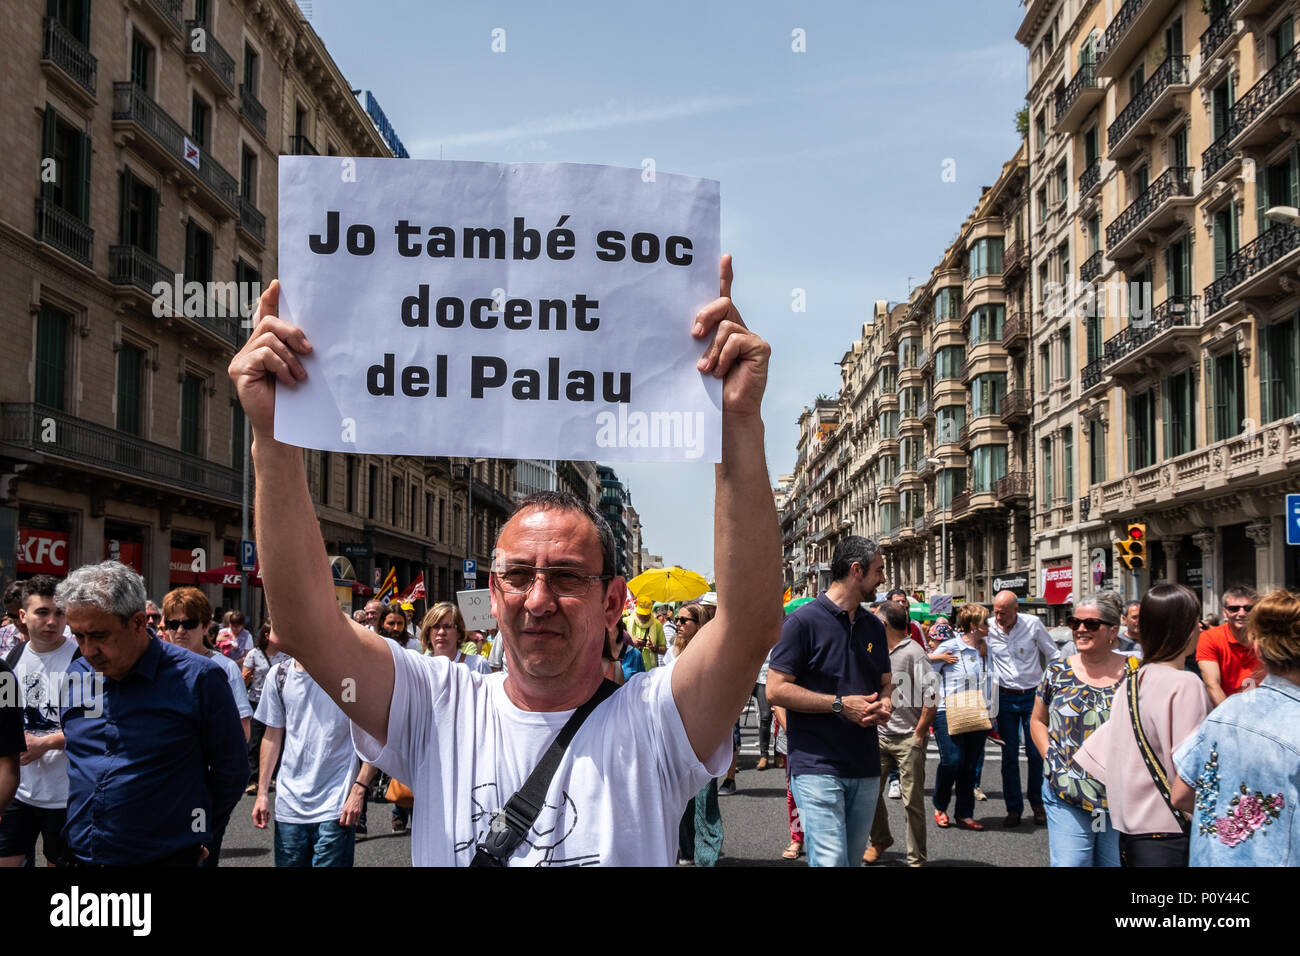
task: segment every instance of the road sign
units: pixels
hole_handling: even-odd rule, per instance
[[[241,566],[241,570],[245,572],[254,572],[256,564],[256,549],[255,542],[251,540],[241,539],[240,546]]]
[[[1287,545],[1300,545],[1300,494],[1288,494],[1286,500],[1287,530]]]
[[[476,574],[464,574],[464,590],[475,590],[478,586]]]
[[[476,575],[476,561],[473,559],[466,559],[463,563],[463,573],[467,576]]]

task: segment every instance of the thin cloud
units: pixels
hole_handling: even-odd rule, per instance
[[[602,108],[592,108],[528,120],[510,125],[452,134],[447,136],[417,143],[417,152],[425,152],[440,145],[449,148],[495,145],[521,140],[541,140],[549,136],[672,120],[737,108],[749,104],[747,99],[725,95],[695,98],[656,106],[644,107],[611,103]]]

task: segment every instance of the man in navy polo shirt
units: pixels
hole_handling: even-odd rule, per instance
[[[890,658],[884,627],[876,616],[861,607],[884,581],[883,560],[873,540],[852,535],[838,542],[832,558],[833,582],[826,591],[785,618],[781,640],[771,654],[766,695],[772,705],[784,707],[789,713],[787,733],[792,792],[800,813],[809,866],[857,866],[867,845],[879,791],[880,758],[876,727],[887,722],[892,712]]]

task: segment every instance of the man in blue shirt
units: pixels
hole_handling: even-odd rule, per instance
[[[771,705],[785,707],[789,714],[787,733],[792,792],[799,809],[810,866],[857,866],[867,845],[879,790],[880,758],[876,727],[887,722],[891,714],[892,675],[886,633],[877,616],[861,608],[884,580],[882,556],[873,540],[852,535],[838,542],[832,557],[832,584],[826,591],[785,618],[781,640],[771,654],[766,692]]]
[[[69,667],[74,680],[62,708],[69,778],[66,837],[71,855],[80,865],[196,865],[222,830],[242,793],[249,774],[244,734],[225,673],[211,661],[148,634],[144,580],[127,566],[110,561],[77,569],[57,589],[56,598],[84,656]]]

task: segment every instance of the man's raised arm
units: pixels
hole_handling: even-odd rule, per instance
[[[256,476],[255,529],[266,600],[282,650],[294,657],[354,722],[379,741],[386,741],[388,713],[393,690],[394,670],[391,654],[381,637],[342,615],[334,592],[332,575],[309,493],[301,449],[274,440],[275,384],[290,388],[307,376],[300,357],[311,353],[311,345],[301,329],[277,318],[279,288],[278,279],[262,294],[256,327],[244,347],[236,354],[228,371],[253,432],[252,461]]]
[[[780,636],[782,583],[780,533],[765,461],[761,400],[765,386],[770,346],[747,329],[730,298],[732,274],[730,255],[722,257],[720,296],[697,316],[693,334],[700,339],[716,333],[699,366],[701,372],[723,378],[723,416],[722,461],[716,468],[714,563],[718,596],[718,615],[692,642],[689,653],[676,662],[672,678],[672,692],[694,752],[706,761],[726,739],[751,690],[765,656]]]

